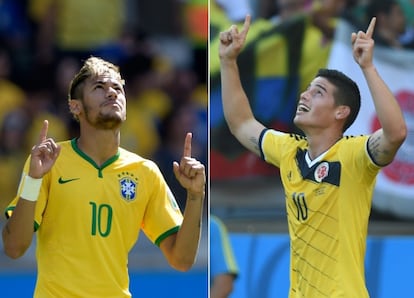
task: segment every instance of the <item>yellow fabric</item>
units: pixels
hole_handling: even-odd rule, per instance
[[[28,10],[32,19],[39,23],[50,11],[51,6],[54,5],[56,10],[55,20],[56,24],[56,35],[58,47],[68,50],[83,50],[102,46],[119,38],[123,26],[125,13],[124,1],[120,0],[89,0],[85,1],[79,0],[30,0]]]
[[[271,29],[274,25],[269,21],[265,19],[256,19],[251,25],[249,31],[244,48],[248,47],[255,40],[264,32]],[[211,36],[211,39],[209,51],[210,60],[209,65],[210,71],[210,75],[216,75],[220,71],[219,50],[219,35],[218,32],[216,36]],[[223,31],[228,30],[232,23],[226,20],[220,20],[216,21],[216,17],[211,13],[211,22],[213,22],[212,26],[216,26],[218,31]],[[243,24],[236,24],[241,28]]]
[[[25,101],[26,96],[23,90],[18,87],[18,86],[7,80],[0,80],[0,122],[2,122],[6,114],[16,108],[23,105]]]
[[[286,45],[285,38],[281,35],[276,35],[276,34],[265,39],[263,38],[259,44],[257,45],[255,53],[256,53],[256,77],[262,77],[260,78],[280,76],[284,77],[286,76],[286,72],[288,60],[287,46]]]
[[[157,119],[162,119],[168,115],[172,108],[172,101],[168,94],[163,91],[159,89],[147,89],[142,92],[137,99],[133,101],[137,109],[141,109],[147,112]]]
[[[301,63],[299,69],[301,81],[300,82],[299,90],[306,90],[309,83],[314,79],[315,75],[320,68],[326,67],[329,57],[332,44],[330,40],[325,39],[321,31],[316,27],[312,25],[308,24],[305,31],[301,54],[302,52]]]
[[[57,42],[60,48],[68,50],[73,49],[77,50],[94,48],[108,44],[119,38],[124,21],[124,1],[120,0],[60,0],[56,2],[57,6],[57,14],[56,18],[57,26]]]
[[[208,109],[208,92],[207,85],[205,84],[200,84],[198,85],[197,85],[192,93],[191,97],[194,102],[201,107],[205,109]]]
[[[269,129],[263,136],[261,144],[264,160],[280,168],[280,174],[285,191],[289,230],[291,242],[290,297],[368,297],[364,276],[364,259],[366,246],[367,228],[375,180],[379,167],[373,163],[366,150],[368,136],[352,137],[344,137],[328,150],[325,155],[310,168],[303,162],[307,146],[306,139],[297,135],[280,133]]]
[[[29,0],[28,5],[28,12],[30,17],[37,22],[39,22],[42,18],[46,17],[46,16],[51,5],[55,0]]]
[[[125,148],[142,156],[147,158],[152,156],[158,148],[161,142],[157,126],[170,112],[172,108],[172,102],[170,97],[165,93],[157,89],[149,89],[142,92],[135,98],[130,97],[127,104],[127,117],[128,121],[124,122],[121,132],[121,145]]]
[[[182,221],[182,215],[157,166],[152,162],[123,149],[100,168],[95,165],[86,155],[77,148],[75,141],[66,141],[61,143],[62,149],[60,155],[51,171],[45,175],[35,212],[35,220],[37,228],[37,246],[38,276],[35,293],[35,297],[130,297],[127,264],[128,253],[136,242],[141,229],[152,242],[156,243],[177,230]],[[7,214],[10,215],[16,203],[17,197],[9,206]],[[29,167],[26,161],[25,173]]]

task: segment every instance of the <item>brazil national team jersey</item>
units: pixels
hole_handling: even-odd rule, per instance
[[[291,242],[290,263],[290,297],[368,297],[364,276],[364,262],[368,222],[375,179],[380,167],[373,162],[367,150],[368,136],[344,137],[319,157],[311,161],[308,155],[306,138],[298,135],[282,133],[274,130],[264,130],[261,135],[260,142],[262,157],[265,161],[280,168],[281,179],[284,186],[289,230]]]
[[[36,205],[35,216],[35,228],[37,232],[37,246],[38,276],[34,297],[129,297],[128,253],[137,241],[141,229],[152,242],[158,245],[166,237],[177,231],[182,222],[182,215],[172,194],[155,164],[132,153],[122,149],[113,157],[99,167],[77,147],[76,140],[59,143],[62,147],[59,157],[50,172],[44,176],[40,194]],[[6,215],[10,216],[17,202],[21,190],[19,186],[19,193],[6,210]],[[28,162],[26,162],[23,175],[28,172]]]

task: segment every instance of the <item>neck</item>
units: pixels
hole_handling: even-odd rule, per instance
[[[306,135],[308,143],[308,147],[309,157],[313,160],[333,146],[337,141],[341,139],[343,135],[341,134],[333,134],[329,135],[318,133],[320,134],[308,134]]]
[[[120,142],[120,129],[112,130],[96,130],[92,133],[85,131],[85,129],[81,129],[80,136],[77,143],[80,150],[81,150],[91,158],[99,166],[117,153],[119,148]]]

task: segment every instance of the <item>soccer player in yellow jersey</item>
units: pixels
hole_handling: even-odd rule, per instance
[[[196,258],[200,237],[201,221],[206,179],[204,165],[191,156],[191,132],[186,135],[182,160],[172,165],[176,178],[187,191],[187,202],[183,215],[178,207],[174,197],[155,163],[119,147],[121,124],[126,120],[126,101],[123,83],[118,67],[97,57],[90,57],[70,84],[69,93],[69,109],[80,124],[80,138],[58,143],[47,137],[48,121],[44,122],[38,142],[33,148],[24,168],[17,196],[6,210],[7,222],[2,233],[5,253],[13,259],[23,255],[31,243],[33,232],[37,231],[37,249],[38,275],[34,297],[130,297],[128,271],[128,254],[138,238],[141,229],[154,244],[158,245],[170,265],[177,270],[184,271],[190,269]]]
[[[255,119],[240,81],[237,63],[237,57],[244,45],[250,24],[250,16],[246,16],[245,22],[241,31],[234,25],[227,31],[220,33],[219,53],[220,57],[223,107],[226,120],[232,133],[245,147],[280,169],[281,178],[284,186],[290,239],[290,284],[289,297],[368,297],[364,274],[364,261],[368,222],[376,176],[381,168],[391,162],[406,136],[407,130],[401,110],[395,98],[379,75],[373,62],[374,41],[371,37],[376,23],[374,17],[366,32],[353,33],[351,37],[354,59],[361,69],[368,84],[380,123],[382,127],[370,135],[354,137],[344,136],[344,131],[354,122],[360,107],[360,95],[356,83],[338,70],[320,70],[307,89],[300,95],[294,120],[295,125],[304,132],[304,136],[286,133],[267,128]]]

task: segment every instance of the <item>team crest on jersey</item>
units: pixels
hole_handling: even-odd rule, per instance
[[[329,163],[327,162],[321,162],[316,168],[314,174],[315,180],[319,183],[326,177],[328,176],[329,170]]]
[[[117,176],[121,179],[119,179],[120,187],[120,192],[123,199],[129,202],[134,200],[136,198],[136,194],[138,182],[138,180],[134,175],[127,172],[123,172],[123,173]]]

